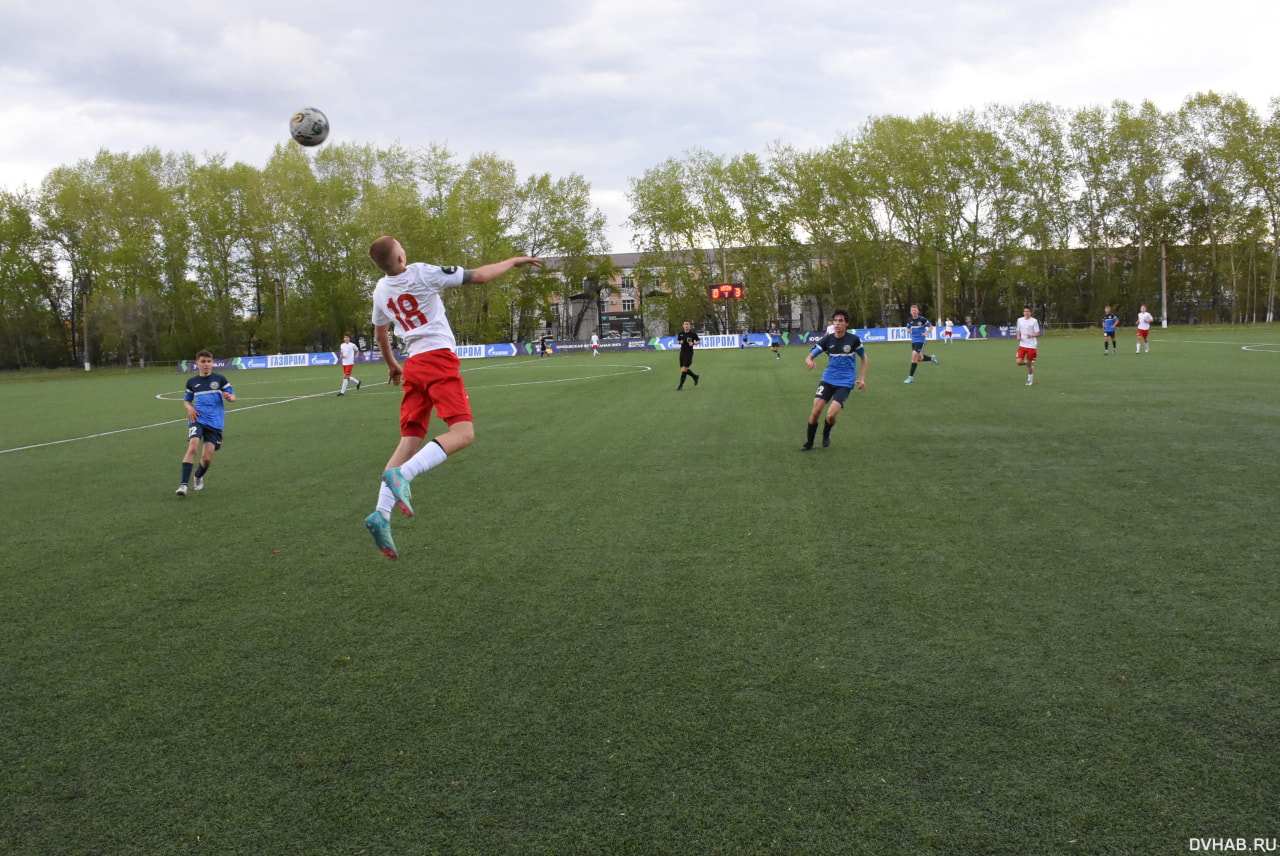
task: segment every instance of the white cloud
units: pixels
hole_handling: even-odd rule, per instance
[[[68,0],[0,7],[0,185],[37,184],[52,167],[92,156],[99,148],[226,152],[230,158],[261,166],[285,136],[287,119],[297,107],[312,103],[330,115],[334,142],[446,143],[461,156],[489,150],[514,161],[522,173],[583,174],[610,221],[616,249],[626,249],[626,180],[694,146],[729,155],[763,151],[775,139],[804,149],[821,146],[855,130],[872,114],[916,115],[1043,99],[1065,107],[1149,98],[1168,110],[1199,90],[1234,91],[1261,109],[1278,93],[1270,39],[1280,28],[1280,5],[1220,0],[1209,13],[1189,0],[1047,0],[1033,3],[840,0],[611,0],[518,4],[511,0],[480,0],[454,5],[390,2],[365,15],[336,0],[227,0],[217,3],[123,0],[99,6]]]

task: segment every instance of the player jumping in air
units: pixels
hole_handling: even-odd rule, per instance
[[[905,326],[909,329],[912,346],[911,364],[908,378],[903,383],[911,383],[918,365],[923,362],[928,361],[936,365],[938,363],[936,356],[926,355],[923,352],[927,337],[934,327],[928,319],[921,316],[918,304],[912,304],[910,308],[910,315]]]
[[[800,448],[802,452],[811,450],[816,436],[817,425],[823,406],[830,402],[824,424],[822,442],[823,448],[830,447],[830,433],[853,387],[864,389],[867,365],[865,349],[859,337],[847,332],[848,316],[844,310],[837,310],[833,315],[833,332],[825,335],[804,358],[807,370],[815,368],[814,356],[823,353],[828,355],[829,362],[814,397],[813,407],[807,423],[807,440]]]
[[[196,459],[200,457],[200,465],[194,472],[193,490],[200,491],[204,488],[203,477],[211,466],[214,453],[221,447],[225,415],[224,401],[236,401],[236,396],[228,380],[222,375],[213,372],[213,357],[210,351],[202,350],[195,355],[198,373],[187,381],[183,402],[187,412],[188,424],[188,447],[182,462],[181,483],[175,492],[178,497],[186,497]]]
[[[381,552],[392,560],[399,556],[391,536],[390,515],[397,505],[405,516],[413,517],[410,483],[419,475],[444,462],[451,455],[469,446],[475,437],[469,402],[459,371],[456,343],[439,292],[468,283],[485,283],[520,265],[542,266],[541,258],[515,257],[470,270],[452,266],[440,267],[423,263],[407,264],[405,250],[395,238],[385,235],[374,242],[369,251],[374,264],[385,274],[374,288],[372,319],[375,337],[389,372],[389,383],[404,386],[400,412],[401,439],[383,471],[376,510],[365,519],[365,525]],[[449,429],[423,445],[432,408]],[[388,331],[393,324],[408,356],[402,367],[391,348]]]
[[[340,358],[343,369],[343,378],[342,387],[337,396],[344,396],[349,382],[354,382],[357,390],[361,388],[361,381],[353,377],[352,373],[355,361],[359,353],[359,347],[350,342],[350,335],[344,334],[343,343],[340,347]]]

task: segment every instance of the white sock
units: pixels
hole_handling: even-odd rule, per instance
[[[447,455],[437,441],[433,440],[428,443],[406,463],[401,466],[401,471],[406,480],[412,481],[416,477],[442,463],[447,459]]]
[[[394,495],[389,487],[384,483],[380,483],[380,490],[376,506],[376,510],[382,515],[385,520],[390,520],[391,514],[395,506],[395,500]]]
[[[341,393],[345,393],[348,386],[348,381],[345,377],[342,383]]]

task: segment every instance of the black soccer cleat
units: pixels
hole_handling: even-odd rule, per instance
[[[831,440],[829,436],[824,436],[822,439],[822,444],[823,448],[827,448],[831,445]]]
[[[800,451],[805,452],[812,450],[813,446],[812,443],[807,442],[800,447]]]

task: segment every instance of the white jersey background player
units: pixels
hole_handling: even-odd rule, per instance
[[[593,357],[598,356],[598,352],[599,338],[597,333],[593,332],[591,336],[591,341],[592,353]]]
[[[1144,350],[1149,353],[1149,341],[1148,337],[1151,326],[1154,321],[1154,317],[1147,310],[1147,306],[1143,304],[1137,317],[1138,326],[1137,335],[1137,347],[1134,353],[1140,353]]]
[[[360,350],[355,344],[351,343],[349,335],[344,335],[344,341],[340,348],[340,362],[343,368],[343,380],[341,389],[337,396],[344,396],[350,381],[354,381],[357,390],[361,387],[361,381],[352,376],[353,367]]]
[[[1033,316],[1031,306],[1025,306],[1023,312],[1023,318],[1018,319],[1017,326],[1019,345],[1016,363],[1027,367],[1027,378],[1026,385],[1031,386],[1033,382],[1034,363],[1037,357],[1038,338],[1041,334],[1041,327]]]

